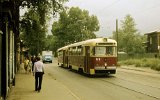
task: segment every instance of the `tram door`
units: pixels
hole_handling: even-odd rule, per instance
[[[65,67],[65,49],[63,52],[63,67]]]
[[[67,63],[68,65],[67,61],[68,63],[68,59],[65,49],[63,52],[63,67],[68,67],[68,66]]]
[[[89,62],[90,52],[90,48],[91,47],[87,46],[85,48],[85,68],[84,69],[86,73],[89,73]]]

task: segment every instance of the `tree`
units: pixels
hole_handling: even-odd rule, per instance
[[[44,42],[46,41],[44,41],[46,30],[46,28],[40,24],[39,17],[37,13],[38,12],[36,12],[33,10],[29,10],[28,13],[27,12],[24,16],[24,19],[22,19],[21,24],[21,32],[23,32],[23,34],[21,34],[21,38],[23,41],[26,48],[30,48],[29,49],[30,54],[34,55],[38,55],[44,46]]]
[[[125,19],[121,21],[121,27],[118,31],[118,45],[119,51],[123,51],[130,55],[134,54],[135,53],[140,53],[144,52],[144,47],[143,49],[142,43],[144,39],[144,37],[139,34],[141,33],[138,33],[138,31],[135,26],[136,26],[136,25],[133,18],[129,15],[125,15],[127,16],[124,18]],[[116,38],[117,36],[116,32],[113,32],[113,38],[117,39]]]
[[[94,38],[97,36],[93,33],[99,30],[99,22],[96,16],[92,15],[90,16],[88,11],[86,10],[81,10],[81,9],[77,7],[73,7],[68,10],[64,10],[60,13],[60,17],[58,21],[54,22],[52,26],[52,34],[57,37],[57,43],[58,47],[61,47],[70,43],[72,43],[88,39],[93,38]]]
[[[69,0],[20,0],[18,1],[17,1],[19,6],[22,7],[20,8],[27,7],[29,9],[34,9],[36,11],[40,18],[38,19],[40,19],[40,23],[43,25],[44,25],[46,21],[46,16],[47,18],[48,14],[52,13],[54,15],[62,9],[63,9],[63,3]]]
[[[25,48],[29,48],[29,53],[33,55],[38,55],[44,48],[48,48],[45,45],[46,37],[46,33],[47,27],[46,20],[49,19],[49,15],[50,15],[52,10],[53,13],[51,14],[56,15],[54,14],[56,13],[62,9],[63,9],[63,3],[68,0],[22,0],[20,1],[19,2],[19,6],[23,7],[27,7],[28,9],[28,10],[22,18],[20,22],[21,22],[21,39],[23,39],[24,45],[27,47]]]

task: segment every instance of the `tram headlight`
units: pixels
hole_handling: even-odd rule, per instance
[[[106,68],[107,64],[107,63],[104,64]]]
[[[101,60],[99,57],[99,62]]]
[[[96,61],[100,61],[101,59],[100,58],[96,58]]]
[[[98,58],[96,58],[96,61],[98,61]]]

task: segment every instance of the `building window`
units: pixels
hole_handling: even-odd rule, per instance
[[[152,38],[151,36],[149,40],[151,46],[152,43]]]

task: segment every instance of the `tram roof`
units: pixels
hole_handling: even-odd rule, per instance
[[[88,46],[95,45],[97,43],[115,43],[117,46],[117,42],[115,40],[106,38],[97,38],[95,39],[91,39],[79,42],[68,45],[68,47],[77,46],[81,46],[79,45],[84,46]]]
[[[69,47],[67,46],[65,46],[60,48],[56,51],[65,50]]]
[[[98,43],[115,43],[115,46],[117,46],[117,42],[115,40],[106,38],[97,38],[95,39],[91,39],[79,42],[68,45],[63,47],[57,50],[59,51],[60,50],[64,50],[70,47],[79,46],[87,46],[96,45]]]

